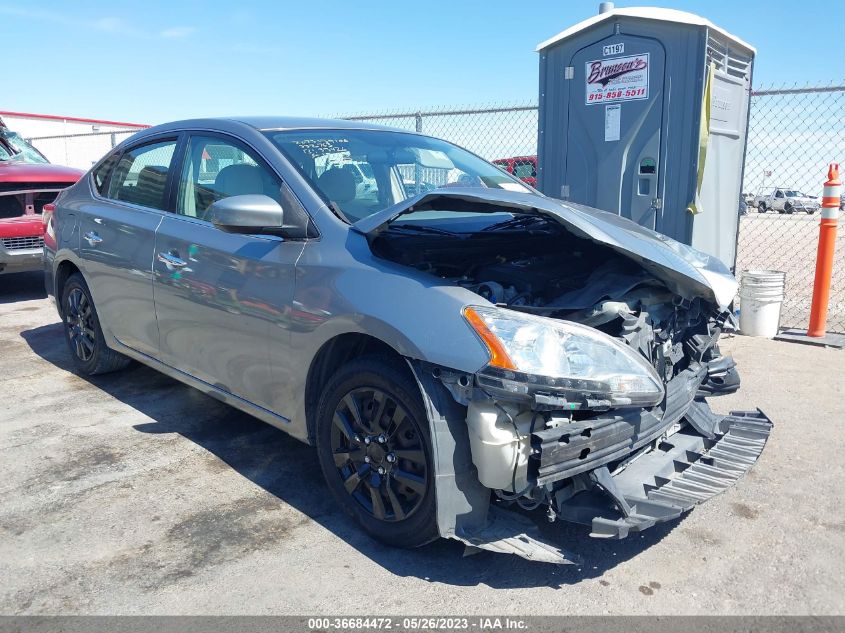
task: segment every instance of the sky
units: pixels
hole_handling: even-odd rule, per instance
[[[244,0],[236,2],[152,0],[129,3],[109,1],[0,0],[4,94],[0,110],[97,118],[150,124],[200,116],[267,114],[322,116],[426,109],[433,107],[537,102],[538,43],[597,12],[598,0],[534,0],[530,2],[457,0],[339,2],[334,0],[303,2]],[[782,0],[666,0],[662,2],[616,2],[616,7],[654,5],[695,12],[757,47],[754,87],[840,83],[845,79],[845,51],[842,10],[829,11],[836,3],[808,0],[786,2]]]

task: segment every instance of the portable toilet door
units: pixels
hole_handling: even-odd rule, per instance
[[[660,42],[652,38],[612,34],[572,53],[567,64],[581,80],[567,81],[569,133],[564,152],[564,180],[570,189],[566,197],[600,209],[616,212],[648,228],[655,229],[662,193],[661,167],[663,163],[661,139],[664,113],[663,93],[665,66],[665,51]],[[624,138],[622,134],[622,115],[623,103],[626,124]],[[634,170],[624,165],[636,165]],[[607,151],[598,152],[597,147]]]
[[[611,8],[571,27],[539,45],[540,63],[538,138],[538,188],[547,195],[615,213],[718,257],[730,266],[735,262],[739,204],[743,171],[754,48],[702,17],[671,9],[643,7]]]

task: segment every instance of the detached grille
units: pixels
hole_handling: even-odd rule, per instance
[[[28,236],[24,237],[3,238],[0,241],[5,249],[10,250],[21,250],[37,248],[42,248],[44,244],[43,237],[37,236]]]

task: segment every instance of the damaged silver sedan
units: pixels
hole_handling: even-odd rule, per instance
[[[316,446],[320,465],[336,502],[371,536],[398,546],[419,546],[442,535],[470,546],[555,563],[575,562],[578,556],[542,539],[536,522],[561,520],[588,524],[596,538],[620,538],[676,517],[733,484],[759,458],[772,424],[760,411],[714,415],[705,400],[739,388],[736,364],[717,347],[737,285],[729,270],[717,260],[615,215],[547,198],[461,147],[421,135],[345,121],[246,118],[184,121],[151,128],[125,141],[57,199],[45,240],[46,289],[56,300],[76,368],[85,375],[114,371],[137,359]]]

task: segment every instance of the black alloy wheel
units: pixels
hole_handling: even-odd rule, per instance
[[[316,441],[321,468],[336,501],[371,536],[389,544],[404,547],[417,547],[437,538],[434,479],[427,418],[417,384],[404,360],[378,356],[367,356],[355,360],[341,367],[324,388],[317,411]]]
[[[119,370],[130,364],[129,358],[109,348],[106,344],[97,312],[89,289],[81,274],[75,272],[67,279],[62,290],[61,303],[65,337],[75,366],[78,372],[84,375],[94,375]]]
[[[96,337],[93,310],[93,306],[81,288],[75,287],[70,290],[67,298],[65,318],[65,324],[72,349],[79,360],[84,363],[89,362],[93,356],[96,345]]]
[[[427,465],[420,432],[404,406],[382,390],[373,388],[359,388],[349,392],[338,403],[334,411],[331,444],[334,461],[347,493],[373,517],[383,521],[401,521],[418,510],[427,491]]]

